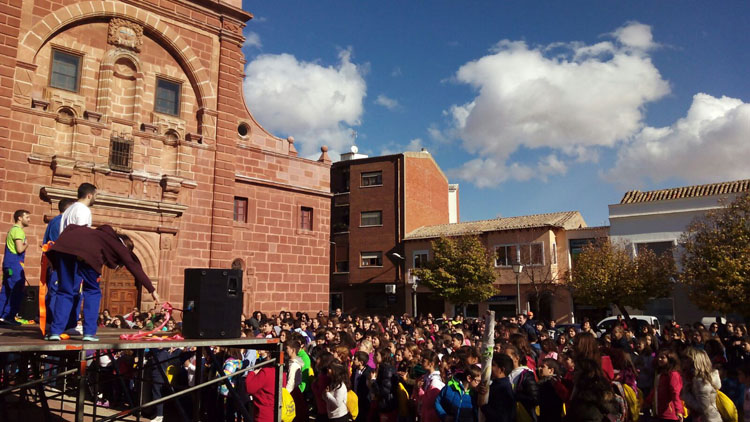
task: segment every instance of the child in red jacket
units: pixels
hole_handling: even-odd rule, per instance
[[[680,396],[682,388],[682,378],[678,370],[680,367],[679,360],[675,352],[667,349],[663,349],[657,354],[656,365],[656,375],[653,389],[645,401],[644,406],[651,407],[653,417],[661,421],[682,421],[684,416],[684,408]]]

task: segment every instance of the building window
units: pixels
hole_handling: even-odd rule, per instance
[[[544,265],[544,258],[543,243],[539,242],[537,243],[514,245],[505,245],[495,246],[496,256],[495,266],[511,266],[516,263],[518,258],[517,251],[520,251],[520,262],[524,265]]]
[[[237,222],[245,223],[247,222],[248,206],[248,198],[236,197],[234,199],[234,205],[233,220]]]
[[[382,252],[361,252],[361,267],[382,267]]]
[[[110,139],[109,166],[112,170],[129,172],[132,171],[132,162],[133,140],[124,138],[119,136],[112,136]]]
[[[528,245],[529,253],[529,258],[524,265],[544,265],[544,258],[543,243],[533,243]],[[523,245],[522,252],[522,260],[523,258],[523,252],[527,245]]]
[[[414,251],[413,256],[414,261],[413,264],[413,268],[417,269],[418,268],[424,268],[428,260],[428,251],[424,250],[419,250],[421,251]]]
[[[382,226],[382,211],[368,211],[361,213],[361,227],[376,226]]]
[[[349,271],[349,262],[347,261],[338,261],[340,262],[336,262],[336,267],[335,269],[337,273],[348,273]]]
[[[516,245],[502,245],[495,248],[496,252],[496,257],[495,266],[509,266],[513,265],[516,261]]]
[[[377,171],[375,172],[365,172],[361,173],[361,187],[376,186],[382,186],[382,171]]]
[[[556,244],[554,243],[552,244],[551,257],[551,264],[555,265],[558,263],[557,252]]]
[[[300,229],[304,230],[313,231],[313,209],[309,207],[301,207],[300,216]]]
[[[180,109],[180,98],[181,84],[176,82],[168,81],[157,77],[155,108],[154,108],[156,112],[178,116]]]
[[[659,242],[651,242],[637,243],[635,244],[636,250],[636,254],[640,253],[647,249],[653,251],[658,257],[666,253],[673,255],[674,245],[674,241],[661,241]]]
[[[81,56],[60,51],[52,48],[52,61],[49,85],[52,87],[75,92],[79,90]]]

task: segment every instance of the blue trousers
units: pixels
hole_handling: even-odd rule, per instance
[[[51,265],[47,267],[47,293],[45,297],[46,307],[48,311],[48,325],[51,326],[54,318],[54,311],[57,295],[59,280],[56,270]],[[76,291],[73,298],[73,305],[65,330],[77,327],[77,320],[80,310],[80,302],[81,298],[78,290]]]
[[[66,323],[72,317],[71,312],[78,312],[74,307],[74,295],[81,290],[82,284],[83,312],[83,327],[84,335],[95,335],[97,330],[97,321],[101,298],[101,292],[98,280],[100,273],[75,256],[61,253],[56,253],[54,265],[58,273],[58,285],[54,313],[50,330],[51,334],[59,335],[64,331]]]
[[[0,318],[7,320],[13,320],[18,312],[23,298],[23,292],[25,284],[25,277],[24,268],[18,263],[11,263],[7,267],[5,262],[2,268],[2,289],[0,289]]]

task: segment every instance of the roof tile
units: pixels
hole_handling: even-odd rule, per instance
[[[638,190],[629,191],[624,194],[620,204],[626,204],[646,202],[697,197],[746,192],[750,192],[750,179],[736,181],[674,188],[641,192]]]
[[[420,227],[404,236],[406,240],[457,236],[482,233],[486,232],[541,227],[562,227],[566,229],[577,228],[583,221],[582,217],[578,211],[561,212],[513,217],[507,217],[485,220]]]

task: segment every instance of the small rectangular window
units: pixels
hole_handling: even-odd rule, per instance
[[[156,112],[178,116],[180,109],[180,97],[181,85],[180,83],[168,81],[164,79],[157,78],[155,105],[155,110]]]
[[[237,222],[245,223],[247,222],[248,206],[248,198],[236,197],[234,199],[234,207],[233,220]]]
[[[347,261],[338,261],[340,262],[336,262],[336,272],[341,273],[348,273],[349,271],[349,262]]]
[[[382,252],[361,252],[361,267],[382,267]]]
[[[375,172],[363,172],[361,175],[361,187],[374,186],[382,186],[382,171],[377,171]]]
[[[300,229],[305,230],[309,230],[309,231],[313,230],[313,209],[308,207],[301,207],[300,218]]]
[[[52,48],[52,64],[49,85],[52,87],[77,92],[79,88],[79,77],[81,65],[81,56],[63,52]]]
[[[551,264],[557,264],[557,253],[556,244],[553,243],[552,245],[551,258]]]
[[[374,226],[382,226],[382,211],[368,211],[361,213],[361,227]]]
[[[496,247],[496,259],[495,266],[510,266],[514,264],[517,259],[517,245],[505,245]]]
[[[544,265],[544,260],[543,243],[533,243],[529,245],[530,252],[530,256],[529,265]]]
[[[428,260],[428,252],[426,251],[416,251],[413,253],[414,261],[414,268],[424,268]]]
[[[132,171],[132,163],[133,141],[132,139],[128,139],[118,136],[112,136],[110,139],[109,166],[112,170],[123,171],[127,172]]]

